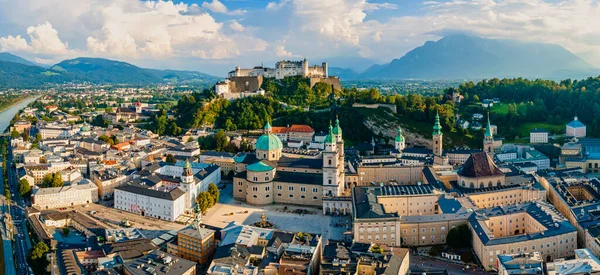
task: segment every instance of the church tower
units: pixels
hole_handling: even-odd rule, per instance
[[[488,111],[487,123],[483,141],[483,151],[487,153],[493,161],[494,153],[494,141],[493,134],[489,117],[489,113]]]
[[[343,186],[343,177],[341,180],[341,177],[343,170],[343,163],[340,163],[339,152],[337,146],[337,140],[333,132],[333,128],[331,123],[329,127],[329,132],[325,139],[325,148],[322,154],[323,156],[323,197],[332,197],[341,195]],[[340,167],[342,167],[342,169],[340,172]]]
[[[442,128],[439,119],[439,115],[440,114],[436,113],[435,122],[433,129],[432,145],[432,149],[434,156],[436,156],[441,157],[443,153],[443,137]]]
[[[181,178],[181,182],[184,183],[188,184],[193,183],[193,176],[194,178],[193,171],[191,165],[187,159],[186,161],[183,168],[183,173]]]
[[[141,112],[142,114],[142,109],[141,102],[139,100],[139,98],[135,106],[136,113],[140,114]]]
[[[405,140],[403,136],[402,130],[399,126],[397,135],[395,139],[395,149],[399,152],[401,152],[405,147]]]

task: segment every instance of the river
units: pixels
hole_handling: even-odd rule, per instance
[[[0,133],[3,133],[5,130],[10,124],[10,122],[15,115],[20,110],[24,108],[30,103],[34,101],[39,97],[37,96],[33,97],[30,97],[20,102],[1,112],[0,113]]]

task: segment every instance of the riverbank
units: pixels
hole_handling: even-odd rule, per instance
[[[14,102],[7,106],[0,107],[0,113],[8,109],[9,109],[15,105],[20,103],[30,98],[35,97],[37,96],[29,96],[24,98],[23,98],[15,102]]]
[[[36,100],[41,96],[38,95],[36,96],[31,96],[14,104],[12,104],[9,108],[2,111],[0,111],[0,133],[4,133],[6,129],[10,126],[10,122],[15,115],[16,114],[22,109],[24,108],[30,103]]]

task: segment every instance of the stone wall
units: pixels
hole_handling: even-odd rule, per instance
[[[310,88],[312,89],[313,86],[318,83],[325,83],[333,86],[335,90],[342,90],[342,85],[341,87],[340,79],[337,77],[330,77],[326,78],[318,77],[310,77],[309,80]]]

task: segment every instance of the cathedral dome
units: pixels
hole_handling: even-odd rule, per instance
[[[273,134],[262,134],[264,135],[260,136],[256,143],[256,150],[267,151],[274,150],[278,150],[283,148],[282,142],[281,141],[278,137]]]

